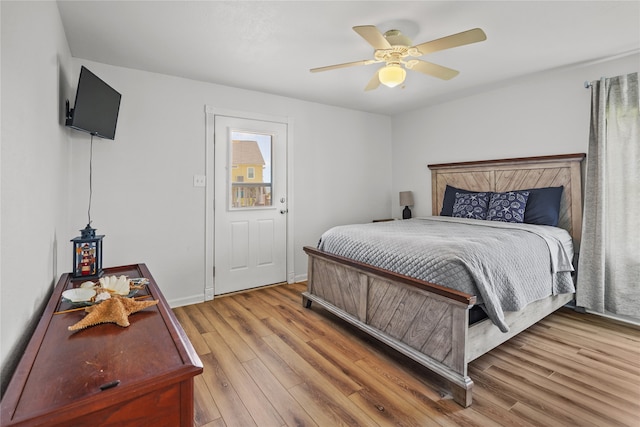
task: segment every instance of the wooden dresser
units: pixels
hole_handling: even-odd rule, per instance
[[[150,294],[150,299],[159,299],[159,304],[130,315],[130,327],[124,328],[112,323],[102,324],[71,333],[67,328],[84,317],[84,310],[61,314],[53,314],[67,308],[67,302],[60,302],[63,290],[78,286],[83,280],[72,281],[71,274],[63,274],[58,283],[0,404],[2,426],[180,426],[191,426],[193,422],[193,377],[202,373],[202,363],[145,265],[139,264],[106,269],[104,275],[125,275],[130,278],[143,277],[149,279],[149,285],[137,295]],[[101,390],[101,387],[118,381],[118,385]]]

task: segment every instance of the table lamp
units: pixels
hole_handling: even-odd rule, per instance
[[[403,213],[403,219],[409,219],[413,216],[410,209],[409,206],[413,206],[414,202],[413,199],[413,195],[411,191],[403,191],[399,193],[399,198],[400,206],[405,206]]]

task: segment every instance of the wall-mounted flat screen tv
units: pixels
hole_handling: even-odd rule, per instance
[[[121,98],[121,94],[119,93],[82,65],[77,89],[74,107],[73,109],[67,109],[66,125],[74,129],[86,132],[99,137],[114,140]]]

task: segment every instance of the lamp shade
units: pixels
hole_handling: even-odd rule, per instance
[[[404,82],[406,76],[406,72],[404,68],[398,64],[390,64],[379,70],[378,77],[381,83],[389,87],[394,87]]]
[[[413,195],[411,191],[403,191],[399,193],[399,201],[400,206],[413,206],[414,202],[413,197]]]

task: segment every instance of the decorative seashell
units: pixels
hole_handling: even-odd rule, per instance
[[[108,276],[100,278],[99,281],[102,288],[113,292],[120,295],[128,295],[130,291],[129,281],[126,276],[122,275],[120,277],[112,276]]]
[[[74,288],[66,290],[62,293],[62,297],[72,302],[85,302],[90,300],[96,293],[95,289],[79,288]]]
[[[122,275],[117,280],[114,290],[115,290],[117,294],[122,295],[128,295],[130,292],[130,286],[128,278],[126,276]]]
[[[117,280],[117,276],[104,276],[99,279],[99,283],[101,288],[106,289],[112,289],[115,284]]]
[[[112,276],[104,276],[99,279],[99,283],[100,287],[104,289],[108,289],[110,282],[110,277]]]
[[[95,301],[97,303],[111,298],[111,294],[108,292],[101,292],[96,296]]]
[[[95,288],[96,284],[94,282],[90,281],[84,281],[80,286],[80,288],[84,288],[91,289]]]

